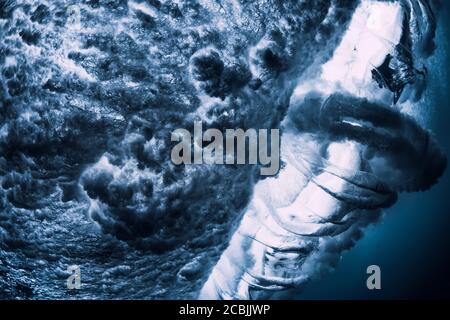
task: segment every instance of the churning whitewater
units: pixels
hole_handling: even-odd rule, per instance
[[[185,299],[206,298],[259,299],[286,294],[290,297],[312,279],[333,268],[343,251],[351,248],[366,226],[380,219],[383,208],[393,206],[400,192],[420,192],[433,186],[446,168],[446,157],[420,118],[420,99],[427,85],[427,58],[433,53],[438,1],[416,0],[215,1],[117,0],[7,0],[0,3],[0,299]],[[170,138],[177,128],[191,129],[199,121],[205,129],[280,130],[280,157],[273,160],[276,176],[260,175],[264,162],[223,165],[173,163],[171,153],[176,143]],[[67,290],[66,283],[72,266],[78,266],[81,276],[81,290]]]

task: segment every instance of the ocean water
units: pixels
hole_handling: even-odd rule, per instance
[[[177,167],[170,163],[170,133],[176,128],[191,128],[194,121],[199,119],[216,128],[277,128],[286,112],[298,78],[310,75],[331,56],[355,8],[356,1],[251,1],[247,2],[227,1],[223,6],[213,1],[97,0],[81,1],[69,0],[47,1],[0,1],[0,69],[0,299],[167,299],[196,298],[210,271],[225,248],[251,195],[253,184],[259,179],[251,166]],[[449,243],[449,172],[427,193],[405,194],[380,223],[369,228],[353,250],[344,253],[336,270],[306,287],[298,299],[440,297],[448,295]],[[449,81],[446,70],[450,71],[448,52],[449,17],[439,23],[438,38],[439,47],[429,71],[430,81],[422,117],[445,150],[449,150]],[[365,267],[372,264],[380,265],[382,273],[382,291],[367,291]],[[81,290],[69,290],[65,284],[73,264],[81,268]]]
[[[450,268],[450,199],[449,195],[450,175],[448,171],[441,178],[439,184],[424,193],[402,194],[395,206],[387,210],[381,222],[368,228],[364,236],[352,250],[342,255],[342,259],[336,270],[320,279],[307,285],[305,289],[297,298],[302,299],[371,299],[448,298],[450,294],[450,279],[448,275]],[[438,47],[433,58],[429,74],[429,87],[425,97],[426,107],[427,126],[433,133],[447,154],[450,155],[450,40],[450,5],[444,1],[444,5],[438,25],[437,34]],[[370,265],[378,265],[381,269],[381,290],[368,290],[366,286],[367,275],[366,268]]]

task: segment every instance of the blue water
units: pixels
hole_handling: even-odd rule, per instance
[[[308,285],[298,299],[382,299],[397,298],[401,299],[422,298],[439,298],[450,297],[450,195],[450,173],[448,169],[446,173],[441,179],[440,183],[427,192],[402,195],[398,203],[392,208],[386,211],[386,216],[380,223],[367,229],[365,236],[356,244],[355,248],[343,255],[342,260],[335,271]],[[450,70],[450,45],[449,41],[450,27],[450,5],[447,5],[438,26],[437,41],[439,45],[434,59],[439,59],[441,68],[430,69],[430,85],[428,95],[432,97],[428,125],[448,155],[450,155],[450,79],[446,72]],[[368,290],[366,286],[367,275],[366,268],[371,264],[379,265],[381,269],[381,290]]]

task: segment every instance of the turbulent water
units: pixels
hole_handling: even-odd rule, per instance
[[[151,299],[174,298],[195,298],[229,241],[253,192],[253,186],[260,178],[257,166],[174,166],[170,160],[170,133],[177,128],[192,128],[194,121],[202,120],[205,128],[277,128],[287,113],[290,99],[298,82],[317,75],[320,66],[330,58],[346,30],[359,1],[335,0],[296,1],[202,1],[116,0],[56,1],[6,0],[0,2],[0,64],[1,70],[0,107],[0,298],[40,298],[142,298]],[[81,290],[67,290],[66,283],[69,265],[79,265],[81,272]],[[388,86],[396,83],[379,83]]]

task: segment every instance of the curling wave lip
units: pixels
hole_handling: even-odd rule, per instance
[[[413,118],[401,113],[395,106],[391,107],[386,104],[371,102],[364,98],[359,98],[347,95],[336,93],[327,98],[319,111],[319,126],[335,139],[351,139],[364,144],[367,148],[366,156],[371,157],[380,156],[391,159],[393,164],[397,169],[404,170],[406,175],[402,181],[397,182],[388,180],[389,184],[395,191],[417,191],[429,189],[445,171],[447,164],[446,156],[430,132],[421,127]]]

